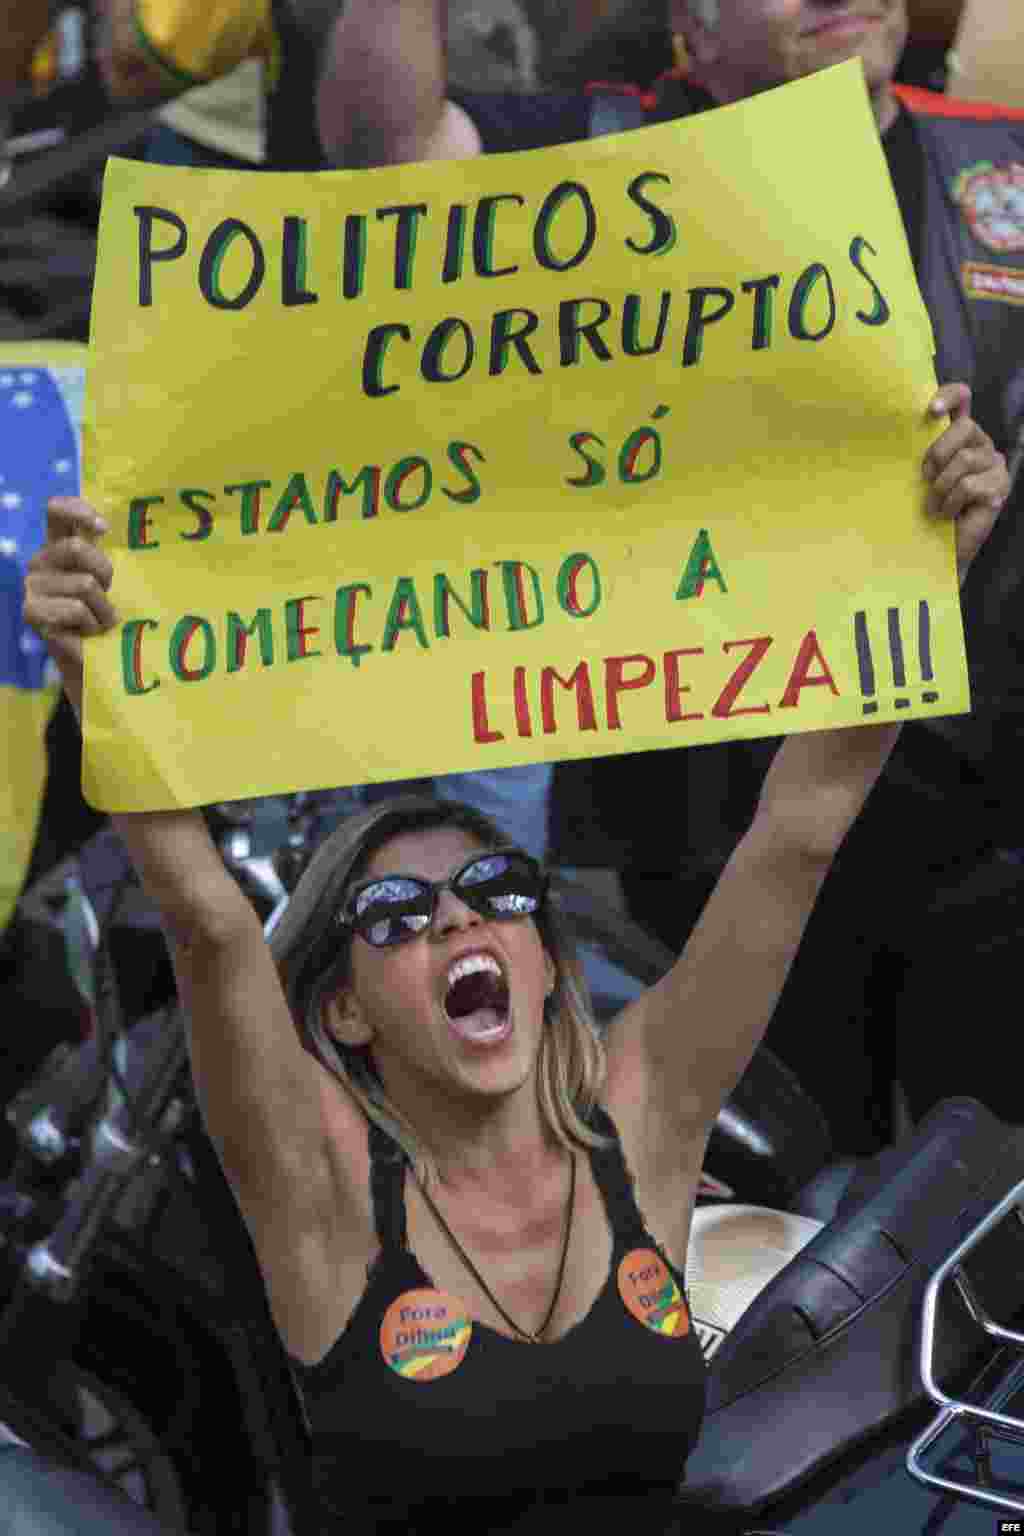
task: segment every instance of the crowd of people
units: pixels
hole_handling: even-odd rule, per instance
[[[559,769],[544,764],[350,791],[352,813],[317,853],[269,947],[195,812],[119,815],[113,822],[161,919],[189,1020],[192,1067],[206,1122],[254,1242],[270,1304],[307,1408],[318,1507],[348,1529],[426,1529],[460,1489],[486,1529],[501,1530],[572,1498],[579,1512],[661,1490],[672,1530],[671,1498],[704,1411],[704,1368],[693,1332],[655,1328],[653,1314],[686,1316],[686,1245],[703,1152],[721,1106],[765,1038],[824,1105],[841,1150],[872,1151],[894,1134],[889,1085],[901,1082],[915,1118],[949,1094],[972,1094],[1015,1124],[1017,1087],[985,1045],[1002,1031],[996,1008],[975,1003],[1016,973],[1024,903],[1024,829],[1019,814],[1022,631],[1019,454],[1024,426],[1024,201],[997,172],[1024,165],[1024,116],[895,85],[908,27],[906,0],[669,0],[667,68],[642,90],[536,90],[537,60],[508,11],[509,52],[487,91],[452,84],[444,0],[219,0],[105,0],[104,75],[115,98],[166,103],[146,153],[179,164],[306,170],[379,166],[548,147],[709,111],[859,56],[936,344],[935,416],[949,419],[922,465],[932,515],[955,521],[973,700],[970,716],[626,756]],[[627,908],[679,956],[664,979],[597,1034],[570,946],[546,895],[545,857],[567,865],[613,867]],[[117,622],[102,510],[71,498],[51,503],[49,539],[31,565],[24,614],[47,640],[72,707],[80,714],[82,640]],[[15,75],[45,8],[26,1],[5,64]],[[984,163],[996,173],[981,191],[967,173]]]

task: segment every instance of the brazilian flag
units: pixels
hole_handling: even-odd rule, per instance
[[[55,494],[77,494],[80,488],[81,434],[86,348],[76,343],[0,344],[0,744],[0,932],[7,925],[22,888],[35,837],[46,780],[45,730],[59,693],[59,684],[42,640],[22,622],[25,573],[29,560],[45,539],[47,500]]]

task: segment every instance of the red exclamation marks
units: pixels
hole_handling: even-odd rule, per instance
[[[854,637],[860,684],[864,702],[862,707],[864,715],[876,714],[879,708],[872,651],[865,612],[861,611],[854,614]],[[896,709],[907,709],[912,701],[907,695],[906,663],[898,608],[892,607],[887,610],[887,633],[894,686],[899,692],[893,703]],[[921,679],[923,683],[933,683],[934,677],[931,650],[930,610],[927,601],[918,602],[917,640]],[[921,702],[930,703],[937,701],[939,695],[933,688],[921,692]]]

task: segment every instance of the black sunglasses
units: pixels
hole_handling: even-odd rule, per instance
[[[439,893],[447,888],[476,913],[489,920],[506,921],[531,916],[542,907],[549,882],[537,861],[519,849],[502,849],[474,855],[445,881],[433,882],[417,876],[402,874],[383,875],[360,882],[348,893],[337,921],[376,948],[402,944],[425,932],[433,918]]]

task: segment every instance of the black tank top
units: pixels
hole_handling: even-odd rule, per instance
[[[583,1319],[553,1343],[514,1340],[471,1318],[457,1297],[438,1291],[407,1246],[404,1192],[406,1157],[376,1125],[370,1128],[371,1186],[380,1253],[348,1325],[323,1360],[311,1367],[292,1360],[312,1435],[313,1483],[322,1532],[434,1533],[452,1522],[481,1533],[562,1530],[592,1507],[598,1515],[642,1519],[645,1536],[676,1529],[672,1497],[699,1432],[704,1410],[706,1368],[689,1316],[683,1274],[675,1269],[644,1226],[614,1124],[599,1108],[590,1123],[613,1144],[589,1154],[614,1239],[609,1275],[593,1306]]]

